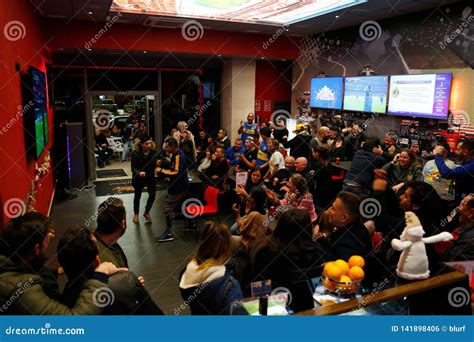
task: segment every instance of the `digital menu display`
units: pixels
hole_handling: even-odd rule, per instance
[[[390,76],[390,86],[388,114],[411,116],[440,119],[446,119],[449,111],[449,101],[451,89],[452,74],[448,73],[442,73],[438,74],[410,75]]]

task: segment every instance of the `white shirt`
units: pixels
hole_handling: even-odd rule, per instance
[[[273,170],[274,165],[278,165],[278,170],[284,168],[284,160],[283,155],[278,151],[274,151],[269,161],[270,170]]]

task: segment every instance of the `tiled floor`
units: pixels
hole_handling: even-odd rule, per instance
[[[173,315],[175,310],[183,303],[178,286],[180,273],[185,267],[197,246],[194,233],[188,233],[184,236],[182,229],[185,220],[175,220],[175,241],[160,244],[155,242],[155,237],[164,230],[164,216],[162,212],[165,191],[159,191],[153,208],[151,212],[153,224],[145,224],[142,216],[140,216],[141,223],[137,224],[132,223],[133,211],[133,194],[118,195],[123,200],[127,210],[127,231],[119,241],[128,258],[130,270],[137,275],[143,275],[146,281],[145,285],[155,301],[166,314]],[[94,189],[77,194],[77,198],[61,202],[55,202],[52,213],[55,223],[56,237],[50,247],[49,254],[54,257],[57,243],[63,232],[72,225],[84,225],[95,213],[99,204],[107,199],[107,196],[95,197]],[[232,223],[233,217],[229,212],[225,214],[221,211],[219,215],[221,222]],[[144,192],[141,201],[141,208],[144,208],[147,196]],[[60,281],[65,283],[65,276],[62,274]],[[190,314],[189,310],[184,310],[180,314]],[[95,227],[95,222],[92,222],[91,228]],[[205,220],[200,220],[201,225]]]

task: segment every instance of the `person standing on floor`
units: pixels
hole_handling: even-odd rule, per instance
[[[158,156],[155,144],[150,136],[142,136],[137,139],[131,161],[132,177],[132,184],[134,188],[134,213],[133,222],[138,224],[139,218],[139,211],[141,195],[144,187],[147,187],[148,193],[148,199],[146,204],[144,216],[148,224],[151,223],[150,211],[154,202],[156,195],[156,187],[155,168],[157,165]]]
[[[187,167],[185,154],[178,147],[178,143],[176,139],[170,138],[167,143],[166,150],[167,153],[172,155],[169,170],[158,166],[156,170],[157,175],[161,173],[166,176],[170,177],[170,184],[168,188],[168,193],[165,199],[164,211],[166,219],[166,229],[157,239],[158,242],[174,241],[174,237],[172,233],[172,226],[174,210],[185,196],[189,189],[188,167]]]

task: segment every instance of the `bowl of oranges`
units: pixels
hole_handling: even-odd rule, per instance
[[[328,292],[338,295],[347,295],[354,294],[360,287],[360,283],[363,279],[365,275],[363,268],[365,265],[365,261],[363,257],[356,255],[352,255],[348,261],[340,259],[333,261],[327,262],[324,266],[322,277],[322,283]]]

